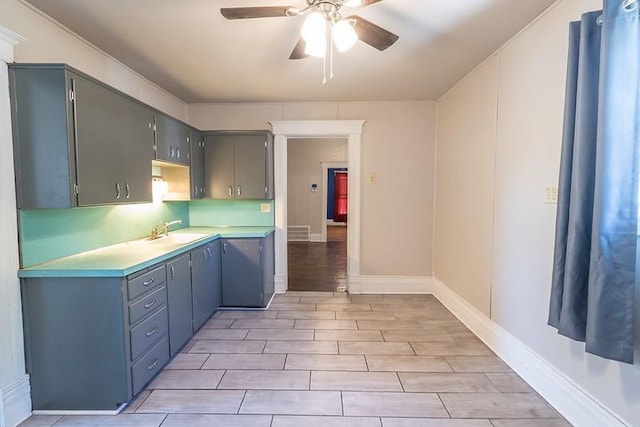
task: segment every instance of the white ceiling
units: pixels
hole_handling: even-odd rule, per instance
[[[220,7],[281,5],[304,7],[304,0],[25,0],[31,4],[133,69],[186,102],[311,101],[425,100],[437,98],[551,4],[555,0],[387,0],[356,10],[344,11],[343,15],[357,14],[398,35],[399,41],[383,53],[361,42],[349,51],[334,56],[334,79],[322,86],[322,59],[288,60],[289,55],[298,39],[303,16],[228,21],[219,14]]]

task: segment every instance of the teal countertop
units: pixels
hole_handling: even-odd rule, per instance
[[[169,232],[170,235],[201,234],[197,239],[184,243],[176,242],[160,239],[150,242],[147,238],[118,244],[54,260],[19,270],[18,274],[19,278],[40,277],[123,277],[191,250],[216,239],[223,238],[262,238],[275,231],[275,227],[189,227]]]

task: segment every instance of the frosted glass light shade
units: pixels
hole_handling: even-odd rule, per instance
[[[321,37],[324,38],[326,31],[326,19],[321,13],[317,12],[313,12],[306,18],[301,30],[301,34],[303,38],[306,42],[317,39]]]
[[[340,52],[344,52],[350,49],[355,45],[358,40],[358,36],[350,22],[342,20],[335,23],[332,28],[333,34],[333,40],[336,47]]]
[[[318,37],[310,39],[311,40],[306,41],[305,52],[308,55],[316,57],[324,58],[326,54],[327,46],[326,38],[324,32],[322,37]]]
[[[357,7],[362,5],[362,0],[346,0],[344,4],[349,7]]]

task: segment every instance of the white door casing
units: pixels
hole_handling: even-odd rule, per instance
[[[287,141],[291,138],[303,139],[308,138],[348,138],[348,161],[350,178],[348,191],[349,197],[348,205],[349,219],[347,242],[347,290],[353,286],[357,287],[360,279],[361,178],[361,137],[364,120],[329,120],[325,121],[270,121],[274,135],[274,184],[275,198],[274,202],[275,218],[275,292],[285,292],[287,288],[287,274],[288,270],[287,249]]]

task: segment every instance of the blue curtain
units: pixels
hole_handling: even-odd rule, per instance
[[[640,127],[640,27],[637,1],[621,0],[605,0],[603,11],[584,14],[581,21],[570,24],[570,40],[556,230],[549,322],[561,334],[586,344],[586,351],[610,359],[633,364],[634,312],[638,202],[638,166]]]

